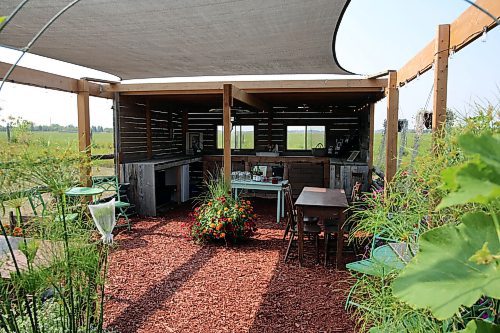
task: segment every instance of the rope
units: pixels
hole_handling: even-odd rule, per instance
[[[431,98],[434,86],[434,83],[433,83],[429,92],[426,103],[423,109],[422,109],[417,113],[415,121],[415,135],[413,148],[412,155],[410,163],[410,168],[413,164],[418,154],[420,143],[420,139],[423,132],[425,119],[424,121],[424,113],[427,109]]]

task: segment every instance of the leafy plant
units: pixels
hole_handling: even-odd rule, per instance
[[[195,208],[193,215],[193,220],[188,226],[189,236],[198,242],[212,241],[217,240],[232,241],[236,241],[248,238],[252,236],[256,230],[255,220],[256,218],[250,201],[242,199],[237,200],[232,197],[228,187],[225,183],[222,177],[216,178],[211,177],[207,183],[207,193],[199,199],[199,206]]]
[[[470,160],[458,166],[443,171],[444,188],[451,191],[439,204],[438,210],[457,205],[483,204],[482,210],[487,210],[489,214],[480,211],[463,215],[461,224],[457,226],[446,226],[428,231],[420,237],[420,251],[397,278],[392,285],[395,296],[417,308],[428,308],[437,319],[450,318],[459,311],[461,306],[471,306],[482,296],[500,299],[500,227],[498,214],[500,190],[500,152],[492,147],[500,147],[500,136],[490,133],[479,136],[468,134],[459,137],[459,144],[467,154],[472,155]],[[481,326],[490,324],[480,323]]]

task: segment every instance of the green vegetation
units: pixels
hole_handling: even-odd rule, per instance
[[[28,143],[19,141],[16,145],[17,152],[3,151],[1,157],[4,162],[0,164],[0,204],[14,209],[16,217],[14,221],[2,221],[0,237],[8,246],[15,268],[8,279],[0,279],[0,328],[2,332],[11,333],[66,332],[74,333],[93,332],[102,332],[102,324],[103,298],[101,293],[104,283],[103,271],[107,261],[107,250],[97,241],[96,232],[86,212],[84,204],[79,200],[72,200],[63,193],[69,188],[79,184],[79,167],[91,165],[86,155],[78,153],[73,147],[67,148],[54,145],[39,146],[35,149]],[[21,217],[21,206],[36,193],[44,192],[45,202],[44,210],[40,209],[31,218]],[[27,266],[20,266],[19,255],[13,252],[15,238],[10,238],[17,232],[20,244],[19,249],[27,259]]]
[[[355,277],[357,281],[352,288],[348,305],[356,312],[360,331],[379,332],[441,332],[479,332],[498,331],[500,298],[500,270],[500,231],[498,217],[500,210],[500,157],[495,149],[500,143],[500,108],[491,106],[476,109],[475,114],[456,126],[448,129],[445,137],[437,142],[436,153],[420,153],[413,165],[401,168],[384,196],[380,193],[366,194],[353,210],[350,220],[354,226],[350,234],[351,241],[365,242],[375,237],[374,248],[393,242],[403,242],[414,246],[418,242],[419,252],[409,263],[380,276],[357,273]]]

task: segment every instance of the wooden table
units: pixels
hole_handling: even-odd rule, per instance
[[[238,197],[238,189],[250,189],[254,190],[275,191],[277,192],[277,224],[280,220],[280,217],[284,217],[284,204],[283,187],[288,184],[288,180],[279,181],[278,183],[274,184],[270,182],[244,181],[240,181],[232,180],[231,183],[235,199],[239,198]]]
[[[344,244],[344,234],[343,225],[345,221],[345,215],[344,211],[348,208],[348,202],[344,190],[338,189],[321,188],[315,187],[304,187],[300,195],[295,203],[297,210],[298,243],[299,265],[302,265],[303,257],[304,229],[303,216],[317,217],[324,220],[339,214],[339,232],[337,242],[337,249],[336,264],[338,268],[342,263],[342,251]]]

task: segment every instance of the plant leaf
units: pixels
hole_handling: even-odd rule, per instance
[[[465,329],[460,331],[462,333],[500,333],[500,326],[487,322],[483,320],[473,320],[468,323]]]
[[[445,183],[444,187],[453,191],[443,198],[437,208],[438,210],[449,206],[458,205],[469,203],[478,203],[485,204],[494,199],[500,196],[500,176],[495,169],[481,162],[477,161],[469,163],[457,168],[452,168],[442,173],[442,178]]]
[[[491,166],[495,168],[500,169],[500,149],[497,148],[500,147],[500,135],[486,135],[477,136],[470,134],[464,134],[459,139],[459,143],[462,148],[465,151],[470,154],[478,154],[483,161]]]
[[[478,264],[469,260],[487,241],[489,250],[495,254],[500,253],[500,246],[491,216],[481,212],[465,214],[462,219],[463,223],[458,226],[447,225],[430,230],[422,234],[419,242],[420,246],[419,252],[392,283],[392,289],[395,296],[416,308],[428,308],[437,319],[442,320],[449,318],[456,313],[461,305],[472,306],[482,295],[500,299],[500,263],[498,259],[494,259],[488,264]]]

